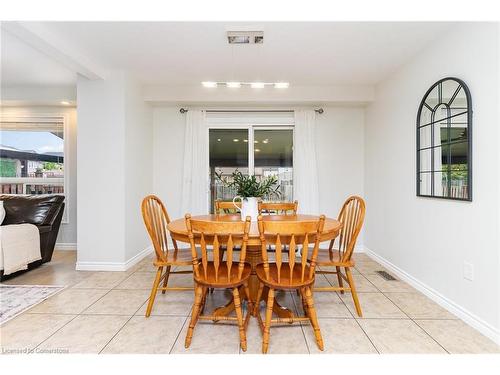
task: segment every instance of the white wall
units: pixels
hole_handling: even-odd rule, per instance
[[[151,165],[151,132],[150,109],[143,101],[141,90],[122,73],[116,73],[104,81],[90,81],[80,77],[78,81],[78,108],[79,116],[78,159],[79,163],[78,176],[78,252],[77,269],[88,270],[124,270],[130,265],[130,261],[149,246],[140,217],[140,199],[151,191],[152,184]]]
[[[320,190],[319,192],[322,211],[329,216],[336,217],[345,199],[351,194],[363,194],[363,185],[364,109],[353,107],[333,107],[324,107],[324,113],[317,116],[317,152]],[[154,191],[164,202],[171,218],[179,218],[184,215],[180,207],[182,183],[182,171],[184,147],[184,138],[185,116],[179,113],[179,107],[155,107],[153,111],[154,137],[154,163]]]
[[[62,223],[60,229],[57,240],[58,245],[62,245],[75,247],[77,239],[77,113],[76,108],[72,107],[48,106],[22,106],[18,107],[1,107],[2,115],[21,116],[52,115],[58,115],[62,114],[67,116],[69,121],[68,128],[69,134],[65,134],[65,142],[67,142],[69,147],[69,155],[66,155],[66,168],[65,172],[69,178],[68,194],[66,196],[66,208],[68,215],[68,223]]]
[[[151,108],[143,100],[141,88],[128,80],[125,95],[125,180],[125,259],[130,260],[140,252],[149,246],[149,239],[142,218],[140,204],[145,195],[152,194],[153,186],[153,137],[152,114]]]
[[[164,203],[171,219],[184,217],[181,210],[183,167],[184,140],[185,128],[185,115],[181,114],[178,107],[154,107],[153,110],[153,187],[154,193],[160,197]]]
[[[367,109],[365,136],[365,192],[367,203],[367,216],[365,228],[365,245],[370,250],[417,280],[430,291],[454,308],[472,324],[490,336],[498,338],[500,323],[499,299],[500,271],[499,267],[498,210],[499,195],[498,128],[498,25],[483,24],[462,24],[441,37],[417,56],[407,65],[377,86],[375,100]],[[473,118],[473,203],[416,197],[415,179],[416,151],[415,129],[416,113],[421,99],[428,88],[436,81],[447,76],[454,76],[466,81],[472,94]],[[463,278],[463,261],[473,263],[475,270],[475,279],[471,282]]]
[[[320,189],[319,194],[320,207],[327,216],[336,217],[347,197],[354,194],[363,196],[364,190],[364,109],[352,107],[325,107],[325,113],[316,116],[317,138],[316,147]]]
[[[108,263],[124,262],[125,230],[123,223],[125,215],[124,194],[125,175],[124,152],[125,146],[123,84],[121,80],[117,79],[105,81],[91,81],[79,76],[77,87],[77,103],[79,120],[78,145],[78,241],[77,264],[84,264],[110,262]]]

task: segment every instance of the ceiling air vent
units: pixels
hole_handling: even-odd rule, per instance
[[[227,31],[228,44],[263,44],[264,38],[263,31]]]

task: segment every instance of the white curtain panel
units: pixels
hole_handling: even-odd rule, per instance
[[[316,154],[316,133],[315,129],[316,115],[314,109],[296,109],[295,114],[294,139],[293,172],[293,180],[294,198],[299,202],[298,209],[300,213],[307,214],[319,214],[319,197],[318,176]]]
[[[208,214],[208,191],[209,187],[208,160],[208,129],[206,123],[206,115],[205,111],[197,109],[190,109],[187,113],[186,120],[183,174],[181,210],[183,216],[187,213],[194,215]]]

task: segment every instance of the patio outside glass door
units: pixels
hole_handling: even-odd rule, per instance
[[[209,129],[210,193],[210,207],[213,214],[215,200],[220,199],[227,201],[231,201],[237,192],[233,189],[224,187],[216,177],[216,173],[229,178],[234,171],[238,170],[245,174],[255,175],[258,179],[273,175],[277,176],[280,185],[279,194],[263,198],[267,201],[293,201],[293,128],[281,126],[276,127],[258,126],[249,126],[238,129]]]

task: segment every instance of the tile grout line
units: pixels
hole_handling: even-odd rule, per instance
[[[442,346],[439,342],[426,331],[416,322],[404,311],[403,311],[401,307],[389,297],[386,293],[391,293],[389,292],[384,292],[378,287],[374,284],[372,283],[380,292],[380,293],[390,301],[411,321],[418,327],[439,346],[447,353],[450,354],[448,350]],[[395,279],[399,282],[401,280]],[[368,278],[366,280],[370,281]]]
[[[96,303],[115,288],[112,288],[95,301],[78,313],[74,314],[68,313],[44,313],[30,312],[30,309],[20,315],[30,314],[49,315],[74,315],[74,317],[68,321],[48,336],[33,347],[33,351],[38,348],[45,342],[52,337],[66,326],[76,319],[77,317],[81,316],[83,312],[87,310],[88,308]],[[89,275],[82,279],[75,282],[68,286],[65,290],[73,289],[78,290],[78,288],[74,288],[75,285],[88,278],[92,276],[92,272],[89,272]],[[98,290],[98,288],[92,288]],[[92,289],[91,287],[87,289]],[[37,306],[33,306],[33,308]],[[80,288],[83,289],[85,288]]]
[[[311,354],[311,352],[306,336],[304,329],[304,324],[303,326],[302,322],[299,322],[305,343],[306,347],[308,351],[308,354]],[[295,310],[298,315],[298,306],[296,300],[296,293],[295,295],[291,292],[290,291],[290,296],[295,307]]]
[[[378,287],[370,281],[366,275],[378,275],[375,273],[363,273],[356,269],[357,273],[372,285],[377,292],[360,292],[360,294],[375,293],[380,293],[399,309],[406,318],[357,318],[353,312],[349,308],[344,300],[340,297],[339,293],[336,293],[344,306],[368,339],[377,352],[380,354],[379,350],[374,344],[369,336],[360,324],[360,321],[373,319],[400,320],[402,319],[411,321],[447,353],[450,353],[444,346],[420,325],[417,320],[413,318],[402,309],[395,301],[390,298],[391,293],[405,293],[422,294],[417,291],[403,292],[384,292]],[[63,313],[29,312],[29,310],[22,314],[53,315],[74,315],[74,317],[60,327],[37,345],[33,347],[32,351],[39,347],[44,343],[68,325],[79,316],[127,316],[128,314],[124,315],[114,314],[83,314],[104,298],[110,293],[115,290],[123,291],[126,290],[148,290],[150,289],[120,289],[118,286],[138,273],[152,273],[142,268],[137,268],[129,274],[95,301],[89,305],[77,314]],[[137,313],[144,305],[146,300],[125,322],[98,353],[102,353],[105,349],[130,321]],[[188,321],[189,317],[184,315],[168,314],[164,315],[160,314],[160,316],[185,317],[184,321],[168,353],[171,354],[175,346],[178,341],[184,327]],[[74,288],[75,285],[92,276],[92,271],[83,279],[70,283],[67,289],[84,290],[105,290],[108,288]],[[301,321],[300,325],[307,349],[311,353],[306,337],[305,327]],[[295,295],[291,293],[292,302],[297,312],[298,310],[298,302]],[[425,318],[429,320],[453,320],[445,318]],[[330,285],[335,286],[325,275],[322,275]],[[339,319],[334,317],[322,317],[322,319]],[[238,345],[239,352],[241,355],[241,349]]]
[[[101,349],[98,353],[99,354],[101,354],[103,351],[109,344],[121,331],[125,326],[135,315],[142,307],[145,304],[141,304],[139,308],[131,315],[129,319],[125,321],[125,322],[103,347]]]
[[[377,354],[381,354],[379,350],[367,333],[363,328],[359,322],[351,311],[347,306],[347,305],[343,299],[341,298],[337,292],[335,292],[338,297],[352,317],[358,326],[362,331],[365,335],[375,350],[376,350]],[[332,284],[328,278],[326,278],[328,283],[332,286],[336,286]],[[378,290],[378,288],[374,287]]]
[[[190,317],[189,315],[187,316],[186,316],[184,321],[173,343],[170,349],[168,354],[172,354],[172,352],[181,334],[183,329],[187,322]]]
[[[99,352],[100,355],[103,351],[118,334],[122,331],[125,326],[129,322],[135,317],[137,313],[144,305],[144,304],[148,302],[150,297],[148,297],[136,310],[130,317],[119,329],[102,348]],[[113,287],[112,288],[108,293],[114,290],[124,290],[122,289],[117,289],[118,286],[122,283],[127,280],[139,270],[137,268],[136,270],[130,273],[130,275]],[[86,308],[89,309],[93,304]],[[181,327],[181,331],[184,325]],[[146,290],[144,289],[138,289],[141,290]],[[97,300],[96,303],[98,302]],[[175,345],[175,340],[174,343]]]
[[[62,326],[50,335],[45,339],[38,344],[34,349],[36,349],[45,342],[70,323],[78,317],[82,315],[82,313],[88,309],[88,308],[96,303],[102,298],[114,289],[111,289],[95,301],[81,311],[80,312],[80,313],[75,314],[75,317]],[[72,314],[67,314],[70,315]]]
[[[378,287],[374,284],[372,283],[379,292],[398,308],[404,315],[418,327],[429,337],[440,347],[447,353],[450,354],[450,352],[445,348],[433,337],[426,331],[416,322],[404,311],[402,309],[399,305],[395,302],[384,292]],[[362,274],[358,269],[358,272],[364,276],[364,274]],[[369,281],[370,282],[369,278],[364,277]],[[401,280],[395,279],[399,281]]]
[[[450,352],[425,330],[416,322],[415,322],[413,318],[411,317],[398,306],[396,302],[395,302],[388,296],[383,292],[381,293],[388,299],[396,306],[418,327],[429,337],[443,349],[446,353],[450,354]]]

